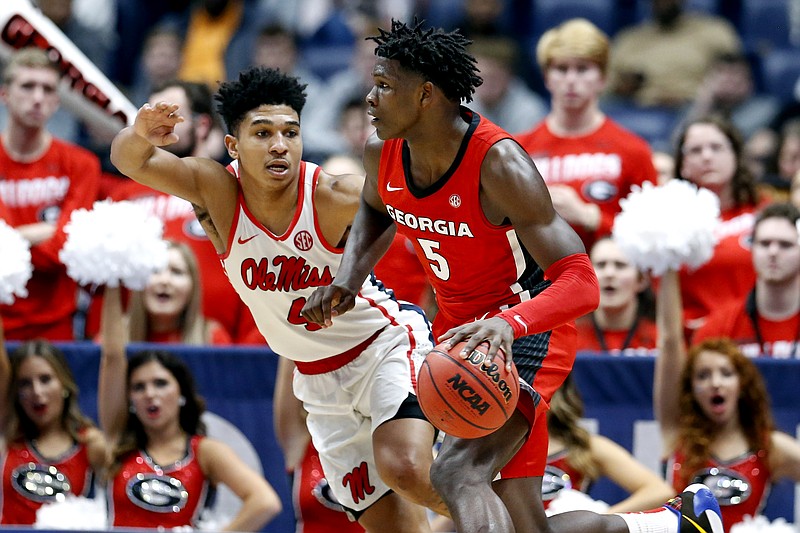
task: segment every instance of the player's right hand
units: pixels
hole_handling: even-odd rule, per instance
[[[159,102],[153,105],[149,104],[144,104],[138,111],[133,126],[134,132],[155,146],[164,146],[172,144],[178,141],[179,137],[174,131],[175,126],[179,123],[184,121],[183,117],[178,111],[179,106],[176,104],[170,104],[163,102]]]
[[[323,327],[330,327],[332,324],[332,319],[352,309],[355,305],[355,298],[358,293],[336,284],[332,284],[327,286],[317,288],[307,300],[301,312],[304,318],[310,322],[315,323]]]

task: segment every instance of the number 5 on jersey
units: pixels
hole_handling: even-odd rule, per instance
[[[418,241],[424,253],[430,264],[431,271],[439,278],[446,281],[450,276],[450,270],[449,265],[445,257],[436,252],[440,246],[440,242],[431,240],[418,238]]]

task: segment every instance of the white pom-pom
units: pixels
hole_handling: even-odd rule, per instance
[[[598,513],[604,513],[609,509],[609,505],[605,502],[593,499],[585,493],[572,489],[562,489],[557,492],[555,499],[551,500],[546,511],[547,516],[550,516],[566,512],[580,510],[586,510]]]
[[[795,525],[788,523],[784,518],[778,518],[772,522],[764,516],[760,515],[754,518],[746,514],[743,521],[732,525],[730,529],[730,533],[797,533],[798,529]]]
[[[143,290],[152,273],[165,267],[167,263],[167,243],[162,239],[163,225],[159,218],[150,214],[144,206],[128,201],[115,202],[101,201],[95,203],[92,210],[80,209],[73,211],[70,220],[64,227],[67,239],[60,253],[60,259],[66,265],[68,275],[82,285],[105,285],[116,287],[121,284],[132,290]]]
[[[643,271],[649,271],[658,277],[669,269],[678,270],[683,264],[695,269],[711,259],[717,240],[714,232],[719,224],[719,201],[716,195],[704,188],[699,189],[688,181],[675,179],[661,186],[655,186],[649,182],[631,192],[626,198],[620,201],[621,211],[616,217],[613,227],[613,238],[633,264]]]
[[[79,530],[83,531],[92,530],[108,530],[106,506],[104,498],[92,499],[70,495],[66,496],[63,500],[42,505],[36,512],[36,521],[33,528],[38,529]]]
[[[32,275],[33,268],[31,262],[30,244],[18,231],[10,226],[4,221],[0,219],[0,255],[2,259],[0,263],[0,303],[10,304],[14,302],[15,296],[25,298],[28,294],[26,286]]]

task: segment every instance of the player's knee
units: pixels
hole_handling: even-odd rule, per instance
[[[475,487],[481,484],[486,484],[491,482],[491,476],[474,467],[474,465],[469,466],[461,461],[456,457],[452,457],[440,455],[433,463],[430,470],[430,479],[432,484],[438,493],[444,497],[445,494],[459,494],[465,489],[471,487]]]
[[[429,486],[429,472],[430,462],[421,461],[410,455],[398,454],[385,454],[380,459],[378,463],[378,468],[381,478],[391,487],[396,491],[405,492],[417,492],[421,487]]]

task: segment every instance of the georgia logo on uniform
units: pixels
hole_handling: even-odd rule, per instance
[[[127,483],[126,492],[129,500],[137,506],[150,511],[161,513],[172,513],[184,508],[188,500],[188,493],[180,480],[168,476],[149,473],[138,473]]]
[[[461,203],[461,199],[459,195],[458,194],[454,194],[449,197],[449,203],[453,208],[457,208],[460,207]]]
[[[297,248],[302,251],[307,251],[311,249],[313,245],[313,238],[308,231],[303,230],[303,231],[298,232],[294,239],[294,243]]]
[[[587,198],[597,202],[603,202],[611,200],[616,196],[618,189],[616,185],[607,181],[601,180],[596,180],[585,184],[583,188],[583,193]]]
[[[558,468],[552,465],[546,465],[541,487],[542,501],[548,501],[554,499],[562,489],[572,489],[572,483],[569,474]]]
[[[744,478],[740,472],[724,468],[714,467],[701,470],[694,477],[691,483],[701,483],[707,486],[712,492],[721,506],[735,505],[746,501],[750,496],[752,492],[752,487],[748,479]]]
[[[31,462],[20,466],[11,473],[12,485],[21,495],[30,500],[41,503],[54,502],[61,495],[69,493],[71,489],[70,480],[54,466],[36,464]]]

